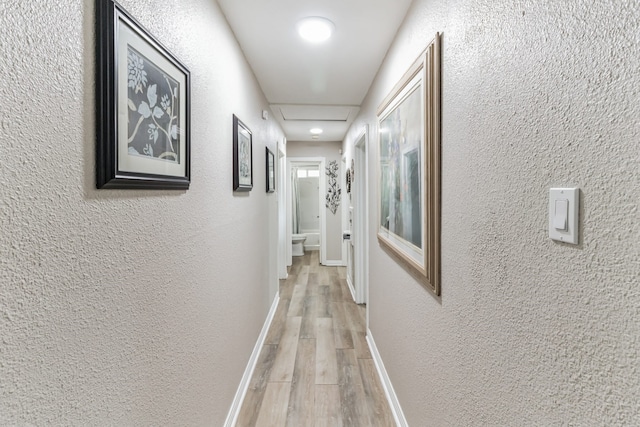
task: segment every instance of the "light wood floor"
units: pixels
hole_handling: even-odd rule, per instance
[[[280,301],[247,393],[236,426],[241,427],[277,427],[281,426],[302,427],[319,427],[396,426],[365,339],[365,308],[354,303],[346,283],[344,267],[326,267],[318,265],[318,251],[310,251],[302,257],[295,257],[287,280],[280,282]]]

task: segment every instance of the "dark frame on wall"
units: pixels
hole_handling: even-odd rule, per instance
[[[266,193],[273,193],[275,190],[275,155],[268,147],[264,147],[266,148]]]
[[[114,0],[96,0],[96,186],[100,189],[188,189],[190,184],[190,73],[187,68]]]
[[[233,191],[251,191],[253,184],[252,138],[252,133],[248,127],[235,115],[233,115]]]

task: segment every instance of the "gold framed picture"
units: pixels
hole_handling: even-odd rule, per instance
[[[440,132],[441,115],[440,104],[440,33],[434,39],[380,105],[377,112],[379,141],[378,152],[379,203],[378,208],[378,240],[435,294],[440,295]]]

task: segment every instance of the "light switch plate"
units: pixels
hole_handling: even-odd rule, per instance
[[[579,188],[551,188],[549,195],[549,219],[548,223],[549,233],[549,237],[554,240],[560,241],[565,243],[578,244],[579,228]],[[566,201],[568,204],[568,210],[566,220],[566,230],[556,228],[560,222],[556,218],[560,213],[556,212],[557,206],[563,206],[563,203],[557,203],[557,201]]]

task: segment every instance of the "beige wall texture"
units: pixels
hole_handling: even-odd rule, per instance
[[[222,425],[278,286],[274,256],[270,254],[269,235],[277,225],[276,199],[265,192],[264,145],[274,150],[283,135],[277,123],[261,120],[261,110],[269,107],[215,0],[121,0],[124,7],[191,69],[192,183],[189,191],[129,191],[95,190],[94,47],[94,0],[60,0],[49,6],[38,0],[0,3],[2,34],[0,45],[0,380],[0,425]],[[235,195],[232,191],[232,113],[236,114],[254,131],[254,189],[249,194]]]
[[[297,142],[287,142],[287,159],[292,161],[294,157],[320,157],[325,158],[325,167],[328,167],[331,161],[337,161],[340,168],[340,177],[342,177],[344,166],[341,160],[342,157],[339,151],[343,146],[340,142]],[[339,178],[338,184],[342,191],[343,197],[336,213],[334,214],[322,204],[320,209],[325,209],[326,221],[326,257],[328,263],[338,263],[342,261],[342,209],[343,211],[345,189],[343,179]],[[320,170],[321,176],[325,181],[328,189],[328,178],[325,171]]]
[[[365,124],[371,125],[370,212],[370,328],[410,426],[532,425],[638,425],[640,421],[640,183],[640,7],[634,1],[469,1],[415,0],[344,144],[350,155],[355,138]],[[443,32],[442,75],[442,298],[435,298],[381,249],[376,238],[376,108],[438,31]],[[576,186],[582,190],[580,245],[573,246],[548,239],[547,216],[549,187]]]

